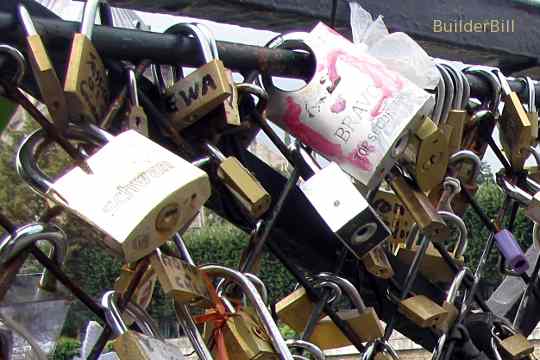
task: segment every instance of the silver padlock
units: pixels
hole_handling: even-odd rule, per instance
[[[17,172],[38,194],[63,206],[114,239],[106,244],[125,258],[126,262],[133,262],[147,255],[164,243],[174,234],[189,223],[209,197],[211,189],[207,174],[203,171],[133,130],[129,130],[114,137],[92,125],[85,128],[74,126],[67,127],[66,135],[68,139],[104,144],[96,153],[86,159],[83,166],[77,166],[54,181],[47,177],[36,165],[38,150],[47,138],[43,130],[38,130],[25,139],[17,155]]]
[[[337,238],[359,259],[387,238],[392,233],[353,184],[350,177],[333,161],[321,171],[298,142],[295,149],[310,166],[316,174],[298,186],[330,229],[335,233]]]
[[[298,32],[280,35],[269,42],[266,47],[307,51],[313,55],[315,73],[305,86],[297,90],[285,91],[275,87],[270,76],[263,74],[261,81],[269,95],[267,114],[268,118],[325,157],[337,163],[360,182],[368,190],[372,190],[380,181],[406,147],[408,132],[416,130],[423,115],[430,113],[433,105],[432,96],[366,53],[359,50],[357,46],[320,22],[310,33]]]

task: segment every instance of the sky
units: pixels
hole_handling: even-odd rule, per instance
[[[206,20],[155,13],[148,13],[136,11],[136,14],[142,19],[145,24],[150,26],[152,32],[162,32],[176,23],[184,21],[196,21],[206,24],[212,31],[217,40],[263,46],[278,33],[273,32],[214,22]],[[66,20],[79,20],[82,12],[82,2],[69,0],[52,0],[55,3],[50,8],[60,16]],[[499,170],[501,166],[498,160],[489,148],[483,160],[488,163],[493,171]],[[289,88],[298,83],[291,81],[278,81],[277,84],[283,88]],[[263,135],[258,139],[273,148],[268,139]],[[527,162],[527,165],[536,165],[531,155]],[[499,143],[497,128],[493,135],[497,143]],[[48,0],[51,5],[51,0]]]

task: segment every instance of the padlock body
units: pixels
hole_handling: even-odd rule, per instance
[[[230,86],[230,90],[231,94],[223,103],[223,108],[224,118],[225,124],[233,126],[239,126],[241,123],[239,110],[238,106],[238,102],[239,98],[238,95],[238,91],[234,83],[232,71],[228,69],[225,69],[226,78]]]
[[[137,332],[129,330],[128,332],[123,334],[113,341],[113,349],[121,360],[183,360],[184,358],[180,348],[161,340],[153,338]]]
[[[457,308],[452,304],[445,301],[442,306],[447,312],[447,314],[443,321],[435,325],[435,328],[441,332],[445,334],[447,334],[459,315],[459,312]]]
[[[71,121],[78,123],[87,121],[95,123],[101,120],[107,109],[110,95],[108,81],[104,65],[97,51],[88,37],[77,32],[74,37],[69,59],[69,63],[64,85],[64,90],[68,106]]]
[[[131,301],[134,302],[144,309],[148,307],[152,299],[152,298],[157,280],[157,275],[154,270],[154,268],[150,266],[146,270],[141,279],[132,296]],[[128,288],[130,283],[133,278],[135,271],[131,269],[125,264],[120,270],[120,275],[115,283],[114,288],[121,296]]]
[[[61,204],[114,239],[109,245],[123,254],[127,263],[135,261],[147,255],[166,241],[193,218],[210,195],[210,184],[206,173],[133,130],[129,130],[115,137],[86,161],[89,172],[77,166],[54,182],[51,191]]]
[[[423,328],[436,326],[442,322],[447,315],[447,311],[442,307],[437,304],[430,299],[423,295],[416,295],[403,300],[399,303],[399,311],[418,326]]]
[[[232,94],[232,87],[228,79],[223,63],[219,60],[213,60],[177,82],[170,88],[166,91],[167,105],[170,112],[169,117],[175,128],[182,129],[191,125],[222,103]]]
[[[405,165],[409,171],[414,177],[421,191],[427,192],[441,182],[446,173],[449,155],[447,138],[432,120],[426,116],[419,127],[413,135],[409,137],[409,142],[403,154]]]
[[[534,351],[534,346],[528,341],[526,337],[519,333],[506,338],[501,341],[500,346],[506,356],[507,356],[512,360],[518,360],[523,358],[533,353]]]
[[[60,129],[65,128],[68,122],[68,111],[66,99],[64,95],[64,90],[59,80],[55,70],[51,63],[46,51],[45,47],[39,35],[35,35],[27,37],[29,51],[28,52],[33,74],[42,96],[42,100],[46,105],[49,112],[56,126]]]
[[[532,137],[531,141],[531,145],[534,146],[536,145],[538,137],[539,123],[539,117],[537,112],[527,112],[527,115],[531,124],[531,137]]]
[[[175,301],[185,304],[190,304],[196,302],[200,305],[206,305],[203,307],[210,306],[210,298],[206,284],[201,274],[196,267],[185,262],[175,257],[164,255],[160,253],[155,253],[150,256],[150,261],[157,274],[161,287],[165,294],[174,296]]]
[[[394,193],[387,191],[379,190],[376,194],[373,201],[373,207],[377,212],[383,221],[389,228],[391,230],[391,234],[388,238],[392,244],[395,246],[405,242],[409,234],[410,228],[414,224],[414,220],[408,210]]]
[[[360,259],[364,255],[374,247],[382,242],[391,232],[352,183],[350,177],[342,171],[336,163],[332,163],[300,185],[301,190],[324,221],[348,249]]]
[[[236,157],[228,157],[219,164],[218,171],[218,177],[223,180],[226,186],[254,218],[259,218],[269,209],[271,202],[271,198],[269,194],[260,183],[240,162]]]
[[[325,157],[338,163],[346,171],[359,181],[369,191],[379,183],[381,178],[393,165],[407,142],[405,138],[408,131],[416,129],[423,114],[429,112],[433,104],[431,96],[397,73],[389,69],[348,40],[320,22],[310,33],[303,34],[302,41],[284,42],[281,47],[308,50],[315,58],[315,73],[303,88],[292,91],[284,91],[271,86],[269,78],[263,76],[263,82],[270,96],[267,111],[268,118],[291,133],[297,138]]]
[[[514,92],[504,98],[505,104],[502,115],[499,120],[499,132],[502,146],[505,153],[510,162],[512,169],[517,170],[522,170],[525,161],[529,155],[529,147],[532,141],[532,125],[516,93]]]
[[[276,312],[280,320],[289,326],[298,333],[301,333],[306,325],[314,308],[314,305],[309,298],[304,288],[300,287],[276,303]],[[325,314],[321,314],[321,319]]]
[[[384,279],[388,279],[393,277],[394,273],[393,269],[389,261],[385,251],[381,245],[375,247],[366,254],[362,259],[362,261],[367,271],[376,276]]]
[[[344,310],[338,311],[338,315],[349,324],[355,333],[364,342],[370,342],[382,337],[384,334],[384,330],[378,317],[375,311],[372,307],[368,307],[365,311],[361,313],[356,310]],[[320,347],[323,350],[342,347],[351,345],[350,341],[341,331],[329,317],[324,317],[317,324],[309,341]]]
[[[467,112],[464,110],[457,110],[455,109],[450,111],[448,116],[447,123],[451,128],[448,138],[448,154],[449,156],[460,150],[462,145],[463,135],[465,124],[467,117]]]

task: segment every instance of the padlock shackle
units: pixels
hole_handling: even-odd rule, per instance
[[[254,274],[246,272],[244,274],[256,287],[264,303],[267,305],[269,304],[268,299],[268,292],[266,286],[262,280]]]
[[[23,54],[19,50],[12,46],[4,44],[0,44],[0,54],[3,53],[8,55],[15,60],[16,67],[17,71],[13,75],[11,80],[10,78],[10,85],[14,86],[18,86],[21,82],[25,74],[26,62]]]
[[[212,49],[211,40],[207,36],[207,32],[203,30],[195,23],[177,23],[166,29],[164,33],[187,36],[192,35],[196,39],[200,46],[201,51],[203,55],[204,62],[208,63],[215,59],[219,58],[214,57],[214,53]]]
[[[342,295],[342,291],[340,286],[336,283],[331,281],[321,281],[314,285],[314,288],[326,288],[330,289],[331,293],[330,297],[326,303],[330,304],[336,301],[339,301]]]
[[[458,72],[461,77],[463,81],[463,95],[462,100],[461,109],[465,109],[470,99],[470,93],[471,89],[470,88],[470,84],[468,78],[462,71],[458,71]]]
[[[467,273],[472,274],[468,268],[467,267],[463,267],[456,275],[452,282],[450,286],[447,294],[446,301],[447,303],[454,304],[456,298],[460,288]]]
[[[492,99],[489,110],[494,114],[498,114],[498,108],[501,101],[501,96],[502,90],[501,85],[497,76],[492,72],[488,70],[488,68],[480,66],[469,66],[463,70],[464,73],[475,74],[483,77],[488,80],[492,89]]]
[[[505,177],[503,173],[499,172],[496,175],[496,181],[499,186],[508,197],[514,200],[527,206],[530,204],[533,198],[531,195],[519,187],[510,183]]]
[[[249,94],[256,96],[259,100],[257,104],[257,111],[262,114],[267,106],[269,97],[267,92],[261,87],[257,85],[250,83],[241,83],[236,85],[237,90],[240,94],[244,93]]]
[[[18,150],[16,157],[16,170],[20,177],[36,192],[46,198],[51,198],[49,191],[53,185],[53,180],[43,173],[37,164],[38,157],[42,150],[42,145],[45,145],[48,139],[45,129],[38,129],[23,140]],[[84,128],[78,126],[70,125],[66,130],[65,137],[69,139],[90,143],[97,145],[103,145],[109,140],[110,135],[101,129],[93,125]]]
[[[18,4],[17,8],[20,22],[21,22],[26,33],[26,36],[31,36],[38,35],[37,31],[32,20],[30,15],[24,4],[20,3],[22,4]]]
[[[63,264],[66,252],[66,243],[67,237],[63,230],[55,224],[45,223],[31,223],[18,228],[13,235],[9,234],[4,236],[0,241],[0,264],[4,264],[16,257],[24,250],[39,240],[44,240],[51,244],[53,249],[53,259],[57,265]]]
[[[442,76],[442,74],[440,74],[440,78],[436,88],[436,101],[432,114],[432,121],[436,124],[438,125],[441,119],[444,101],[444,99],[446,92],[446,87],[445,82]]]
[[[134,106],[139,107],[140,105],[138,93],[138,87],[136,78],[135,71],[132,67],[128,67],[127,69],[128,77],[128,90],[130,102],[132,106]]]
[[[310,342],[298,339],[290,339],[286,341],[286,343],[289,347],[290,348],[295,348],[302,349],[307,351],[312,355],[315,360],[325,360],[326,358],[323,352],[319,347],[314,344]]]
[[[204,35],[207,41],[211,51],[213,58],[214,59],[219,60],[220,58],[216,39],[213,33],[209,27],[202,23],[193,22],[192,24],[198,28]]]
[[[348,280],[331,273],[323,272],[316,275],[315,277],[317,280],[328,281],[338,284],[345,293],[349,298],[351,302],[359,312],[365,312],[366,306],[360,294],[354,285]]]
[[[456,152],[449,157],[448,166],[454,165],[454,164],[464,160],[468,160],[472,161],[474,167],[474,171],[473,178],[474,179],[480,175],[481,167],[481,160],[477,154],[470,150],[461,150]]]
[[[92,39],[93,30],[98,9],[100,0],[87,0],[84,5],[83,15],[81,20],[81,24],[80,33],[84,35],[89,39]]]
[[[452,105],[454,96],[454,85],[447,69],[441,64],[435,64],[441,74],[443,80],[445,84],[445,91],[444,102],[442,110],[441,118],[439,122],[441,121],[444,123],[446,123],[450,109]]]
[[[242,290],[254,307],[261,321],[271,340],[275,350],[279,353],[281,360],[293,360],[293,357],[288,348],[277,326],[254,285],[245,275],[235,270],[223,266],[215,265],[206,265],[198,268],[212,277],[224,277],[236,283]]]
[[[462,110],[463,97],[464,85],[463,77],[459,74],[462,72],[456,70],[453,66],[447,63],[442,63],[442,65],[447,71],[454,83],[454,97],[452,103],[452,109]]]
[[[161,340],[165,339],[162,337],[157,325],[145,309],[138,304],[134,302],[130,301],[127,305],[124,311],[134,319],[137,325],[144,334]]]
[[[462,218],[453,213],[446,211],[438,211],[438,213],[446,223],[450,222],[455,224],[459,230],[460,234],[454,249],[453,254],[456,258],[462,257],[467,248],[468,244],[468,231],[466,226]]]
[[[226,157],[217,147],[213,145],[206,141],[205,146],[208,151],[208,154],[212,157],[220,162],[224,161],[226,158]]]
[[[106,292],[103,296],[101,300],[101,306],[103,307],[107,324],[109,325],[113,332],[116,337],[120,336],[128,332],[128,328],[127,327],[122,319],[121,315],[118,308],[116,296],[116,291],[112,290]]]

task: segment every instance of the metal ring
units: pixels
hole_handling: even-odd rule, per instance
[[[24,76],[26,63],[24,56],[19,50],[12,46],[4,44],[0,44],[0,53],[5,53],[12,57],[15,61],[17,70],[10,81],[13,86],[18,86],[21,82]]]

